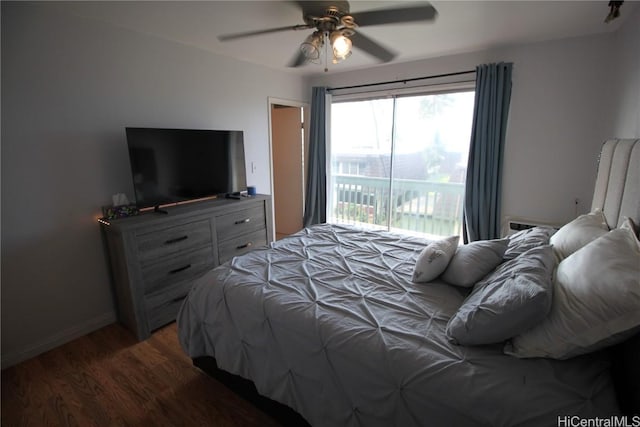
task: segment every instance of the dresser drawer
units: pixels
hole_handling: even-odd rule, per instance
[[[204,220],[175,226],[143,234],[136,237],[140,262],[144,264],[175,253],[179,253],[187,249],[198,247],[211,242],[211,229],[209,220]]]
[[[206,271],[214,267],[213,247],[210,245],[205,247],[172,257],[165,259],[161,262],[149,265],[143,268],[142,273],[144,285],[144,295],[161,292],[179,282],[190,281],[201,275]]]
[[[181,305],[188,292],[187,290],[181,297],[176,297],[159,305],[148,310],[148,313],[147,317],[149,330],[152,331],[176,320],[177,315]]]
[[[256,248],[267,244],[266,230],[262,229],[221,243],[219,245],[219,263],[221,264],[229,260],[234,257],[250,251]]]
[[[147,317],[149,324],[149,331],[155,330],[165,325],[175,321],[183,301],[187,294],[186,294],[181,298],[177,298],[153,309],[149,311]]]
[[[171,322],[176,320],[177,314],[182,303],[192,287],[195,276],[189,280],[171,284],[164,289],[161,293],[155,293],[145,296],[145,306],[147,314],[147,319],[149,331],[152,331]]]
[[[266,228],[264,206],[259,206],[254,208],[240,210],[236,212],[216,217],[216,230],[219,242],[229,239],[248,233]]]

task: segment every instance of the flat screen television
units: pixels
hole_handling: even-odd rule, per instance
[[[140,209],[163,206],[215,196],[234,194],[238,195],[246,190],[246,176],[243,132],[231,130],[207,130],[147,128],[127,127],[126,134],[135,194],[136,206]]]

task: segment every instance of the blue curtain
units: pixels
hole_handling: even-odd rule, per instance
[[[476,69],[475,104],[466,181],[464,208],[464,242],[479,240],[500,238],[501,179],[502,175],[504,146],[511,91],[512,62],[480,65]]]
[[[307,188],[305,202],[305,209],[303,223],[305,227],[326,222],[326,126],[326,109],[327,89],[324,87],[313,87],[310,115],[309,152],[308,160],[309,164]]]

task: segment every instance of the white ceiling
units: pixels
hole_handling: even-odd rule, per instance
[[[403,62],[514,44],[557,39],[614,31],[621,25],[637,3],[626,1],[621,8],[621,17],[608,24],[603,22],[608,12],[608,1],[434,1],[430,3],[439,11],[435,22],[399,24],[365,27],[360,32],[399,53],[394,62]],[[311,31],[287,31],[224,42],[217,41],[218,35],[302,24],[302,14],[296,2],[264,0],[260,1],[169,1],[77,2],[67,4],[75,14],[162,38],[201,48],[211,52],[270,67],[307,75],[323,72],[323,65],[310,64],[294,69],[286,66],[297,51],[299,45]],[[352,56],[340,64],[330,66],[330,70],[341,71],[379,65],[376,59],[354,48]],[[352,0],[351,12],[400,6],[415,3],[404,1],[362,1]]]

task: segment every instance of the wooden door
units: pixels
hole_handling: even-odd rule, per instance
[[[275,217],[276,238],[281,238],[303,229],[304,195],[304,159],[302,125],[302,108],[278,105],[272,105],[271,110],[272,132],[272,144],[274,191],[273,197]]]

